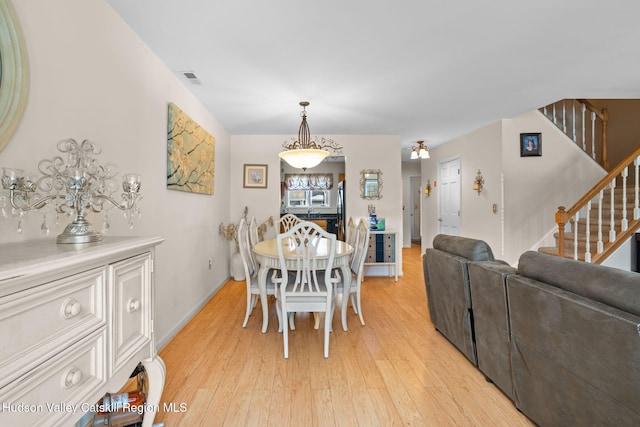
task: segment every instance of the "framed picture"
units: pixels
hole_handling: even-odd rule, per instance
[[[244,171],[243,188],[267,188],[267,173],[268,165],[264,164],[244,164]]]
[[[532,156],[542,156],[541,147],[541,133],[520,133],[520,147],[521,157]]]

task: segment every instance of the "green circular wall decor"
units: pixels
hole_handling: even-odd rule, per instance
[[[26,48],[21,28],[13,7],[11,0],[0,0],[0,152],[4,148],[14,133],[21,118],[28,98],[29,82],[29,71]]]

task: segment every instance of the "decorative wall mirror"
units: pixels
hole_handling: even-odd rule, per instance
[[[368,169],[361,171],[360,187],[361,191],[361,198],[369,200],[376,200],[382,198],[382,173],[380,170]]]
[[[11,0],[0,0],[0,152],[4,148],[15,131],[22,115],[27,100],[29,83],[29,71],[26,50],[21,28],[13,7]]]

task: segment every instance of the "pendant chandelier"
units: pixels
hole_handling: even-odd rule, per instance
[[[412,150],[410,159],[425,159],[430,158],[430,154],[425,144],[424,146],[424,141],[417,141],[418,147],[413,147]]]
[[[324,160],[331,153],[325,148],[330,148],[341,151],[342,147],[337,145],[334,140],[322,138],[318,141],[312,141],[309,128],[306,118],[306,107],[310,104],[306,100],[299,103],[304,108],[301,113],[302,121],[298,133],[298,139],[289,144],[283,142],[283,147],[287,150],[279,153],[279,157],[284,160],[293,167],[305,170],[316,166]]]

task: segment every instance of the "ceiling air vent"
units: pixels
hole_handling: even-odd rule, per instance
[[[184,71],[182,72],[181,72],[186,79],[191,83],[196,85],[200,85],[201,83],[199,79],[197,77],[194,72],[190,71]]]

